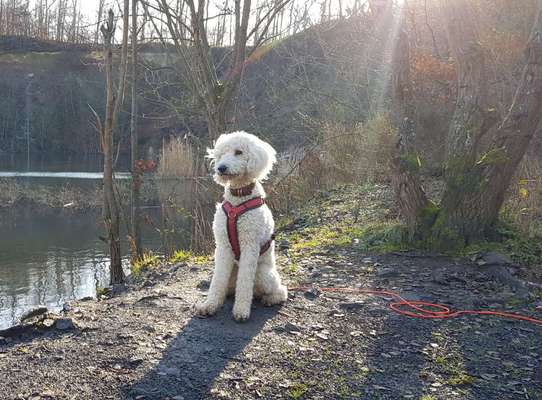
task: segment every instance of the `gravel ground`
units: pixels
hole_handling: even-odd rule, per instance
[[[439,321],[408,318],[389,310],[389,300],[367,295],[323,292],[317,290],[292,292],[285,306],[266,308],[255,302],[251,318],[246,324],[235,323],[231,316],[231,299],[215,317],[203,319],[194,316],[190,307],[205,296],[211,273],[211,265],[181,264],[161,266],[146,272],[138,282],[113,295],[70,303],[60,315],[42,313],[27,320],[26,324],[0,333],[0,399],[130,399],[134,400],[245,399],[528,399],[542,399],[542,326],[492,317],[471,316]],[[312,217],[296,218],[279,236],[279,266],[288,284],[322,287],[380,288],[396,291],[411,300],[422,300],[446,304],[455,309],[495,309],[518,312],[541,318],[542,293],[538,287],[521,284],[516,276],[524,276],[523,269],[506,264],[499,256],[489,254],[475,261],[406,253],[379,255],[367,253],[359,243],[335,245],[324,234],[325,244],[311,243],[314,238],[303,229],[321,225],[337,226],[334,221],[358,221],[365,225],[381,217],[390,204],[364,203],[365,216],[351,211],[359,208],[332,198],[323,212],[321,206]],[[376,192],[375,201],[387,197]]]
[[[386,300],[368,296],[313,291],[291,293],[288,303],[282,307],[266,308],[256,303],[250,321],[240,325],[231,319],[231,301],[214,318],[202,319],[193,316],[189,307],[204,296],[210,274],[210,266],[178,265],[159,268],[146,276],[143,282],[112,298],[73,302],[62,315],[44,314],[33,319],[42,321],[4,333],[0,343],[0,399],[190,399],[218,398],[253,399],[293,398],[298,399],[542,399],[541,326],[489,317],[464,317],[447,321],[432,321],[407,318],[389,311]],[[533,315],[537,304],[530,296],[519,295],[473,266],[444,258],[416,257],[409,255],[368,256],[353,249],[331,250],[308,254],[298,278],[301,282],[325,286],[373,287],[397,290],[410,299],[436,301],[462,308],[511,309]]]

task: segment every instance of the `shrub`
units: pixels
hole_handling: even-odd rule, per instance
[[[364,123],[359,123],[352,127],[341,125],[336,123],[332,124],[327,123],[323,124],[322,152],[328,178],[331,182],[353,183],[380,180],[388,175],[388,163],[391,157],[394,147],[395,129],[389,116],[381,114]]]
[[[542,236],[542,161],[530,158],[526,158],[521,165],[516,176],[515,181],[511,186],[508,198],[504,208],[503,215],[505,219],[511,222],[522,232],[530,238],[538,237]]]

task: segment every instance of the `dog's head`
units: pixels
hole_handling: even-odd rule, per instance
[[[213,149],[207,149],[207,157],[212,160],[215,181],[224,186],[228,183],[236,182],[241,183],[256,181],[260,181],[266,179],[273,165],[276,161],[276,152],[273,147],[256,136],[242,131],[232,133],[222,134],[216,141]]]

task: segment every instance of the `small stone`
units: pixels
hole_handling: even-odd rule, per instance
[[[31,318],[37,317],[42,315],[48,312],[48,308],[44,306],[40,306],[27,312],[23,314],[24,315],[20,318],[20,322],[23,322]]]
[[[55,324],[55,328],[59,330],[68,330],[75,329],[75,326],[71,318],[61,318],[63,319],[58,319]]]
[[[475,256],[475,260],[478,265],[507,265],[511,264],[511,260],[506,256],[502,254],[494,252],[485,252]]]
[[[208,290],[210,286],[210,281],[207,280],[203,280],[199,282],[197,286],[197,289],[202,290]]]
[[[363,301],[358,301],[356,302],[345,302],[339,303],[338,302],[337,307],[343,310],[348,311],[350,312],[359,310],[365,308],[366,306]]]
[[[288,241],[286,240],[281,240],[279,241],[278,242],[278,248],[282,250],[285,250],[290,248],[290,245]]]
[[[55,323],[55,321],[53,319],[47,318],[42,323],[43,326],[47,328],[48,328],[52,327]]]
[[[322,332],[325,332],[323,331],[321,332],[319,332],[315,334],[315,336],[323,340],[329,340],[329,336]]]
[[[313,288],[304,292],[304,297],[310,300],[313,300],[319,297],[321,293],[317,288]]]

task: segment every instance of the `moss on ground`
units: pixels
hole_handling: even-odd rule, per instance
[[[542,264],[542,237],[536,238],[528,237],[509,221],[502,221],[495,231],[495,235],[489,240],[465,245],[463,239],[445,227],[443,222],[438,219],[438,206],[432,202],[424,212],[423,218],[436,234],[428,234],[425,238],[410,240],[406,228],[396,216],[395,204],[391,187],[379,184],[358,186],[346,186],[331,191],[312,201],[293,219],[291,215],[279,221],[278,226],[286,232],[278,235],[289,240],[292,265],[291,273],[295,273],[296,260],[303,254],[347,247],[370,253],[383,253],[412,250],[437,250],[446,255],[452,256],[471,257],[476,254],[489,251],[498,252],[508,256],[516,263],[529,266]],[[290,226],[295,228],[289,233]]]

